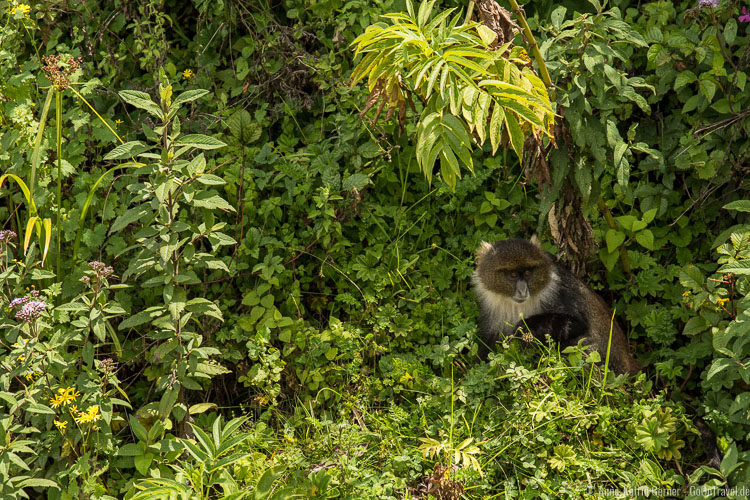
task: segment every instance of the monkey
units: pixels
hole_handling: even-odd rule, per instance
[[[636,373],[642,368],[631,354],[622,329],[613,320],[606,302],[543,249],[537,237],[533,236],[530,240],[514,238],[493,243],[482,242],[476,253],[477,266],[472,279],[480,309],[479,332],[484,345],[480,344],[480,356],[485,360],[488,352],[502,336],[512,336],[527,329],[537,338],[543,340],[547,334],[563,347],[575,345],[582,339],[605,360],[612,325],[612,332],[609,366],[617,373]]]

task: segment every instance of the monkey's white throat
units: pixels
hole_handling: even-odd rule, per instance
[[[512,334],[514,326],[522,319],[531,317],[544,311],[543,304],[546,300],[551,299],[550,295],[553,294],[559,278],[555,272],[551,271],[549,281],[543,290],[539,293],[530,295],[527,299],[521,302],[516,301],[510,296],[499,294],[488,289],[484,284],[475,270],[472,279],[476,294],[483,311],[487,314],[488,325],[494,333],[501,331],[507,335]]]

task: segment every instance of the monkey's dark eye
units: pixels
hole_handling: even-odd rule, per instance
[[[514,271],[511,271],[509,274],[509,276],[513,279],[517,279],[519,275],[518,272]]]
[[[532,274],[532,271],[530,270],[525,270],[524,272],[524,276],[525,278],[529,278]]]

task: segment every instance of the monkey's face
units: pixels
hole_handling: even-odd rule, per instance
[[[517,303],[521,303],[541,292],[549,281],[550,277],[550,262],[544,253],[537,247],[527,240],[512,239],[497,242],[492,245],[483,246],[478,254],[478,260],[477,273],[482,283],[488,290],[511,299]]]

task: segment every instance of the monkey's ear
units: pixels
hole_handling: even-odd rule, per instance
[[[476,260],[478,264],[483,257],[493,250],[493,245],[485,241],[482,241],[479,247],[476,251]]]
[[[541,243],[536,234],[535,234],[530,238],[530,242],[535,246],[541,250]]]

